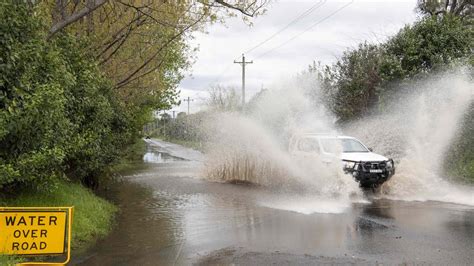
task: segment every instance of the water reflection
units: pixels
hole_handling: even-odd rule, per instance
[[[181,158],[172,156],[167,153],[160,152],[152,150],[148,150],[144,155],[143,157],[143,161],[147,163],[165,163],[181,161],[186,161],[186,160]]]
[[[116,228],[105,240],[99,242],[89,255],[77,261],[73,261],[73,264],[94,265],[164,265],[171,261],[175,253],[174,244],[178,243],[182,236],[181,215],[177,209],[175,212],[174,204],[165,198],[155,198],[152,190],[133,182],[126,181],[113,184],[112,189],[107,192],[107,197],[112,200],[119,206],[121,211],[119,215]]]

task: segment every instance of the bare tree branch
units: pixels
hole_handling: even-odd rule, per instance
[[[132,32],[133,31],[141,26],[146,19],[144,19],[138,22],[134,28],[133,25],[134,24],[130,24],[129,30],[125,33],[118,39],[116,40],[120,40],[120,42],[110,54],[99,63],[99,65],[101,65],[105,63],[112,58],[115,53],[121,48],[128,38]],[[103,54],[115,44],[117,42],[113,42],[111,46],[110,44],[101,54],[102,55]]]
[[[253,17],[254,16],[256,12],[250,13],[245,9],[228,3],[222,0],[215,0],[215,2],[225,7],[236,10],[247,16]]]
[[[96,57],[96,58],[100,58],[102,56],[110,49],[116,44],[119,42],[123,42],[127,39],[131,32],[143,25],[146,20],[146,18],[141,19],[141,15],[138,16],[131,21],[124,27],[117,32],[117,33],[113,35],[111,40],[105,43],[102,47],[105,46],[105,47]],[[123,32],[126,28],[128,30],[124,32]],[[101,62],[100,64],[104,63],[105,62]]]
[[[92,0],[91,3],[80,10],[67,16],[51,26],[49,34],[46,39],[49,39],[55,34],[69,25],[88,15],[89,14],[107,2],[109,0]]]
[[[150,14],[142,10],[144,9],[148,9],[148,7],[147,6],[137,7],[133,5],[128,4],[121,1],[117,1],[121,4],[127,7],[131,8],[135,10],[139,13],[143,15],[148,17],[155,22],[163,26],[175,27],[176,26],[162,21],[160,21]]]
[[[268,0],[263,0],[261,5],[256,6],[258,0],[254,0],[249,4],[245,6],[240,6],[237,4],[232,4],[226,1],[222,0],[215,0],[215,1],[211,3],[207,3],[203,1],[197,1],[200,3],[206,6],[211,7],[218,7],[220,6],[235,10],[245,15],[250,17],[254,17],[262,7],[266,5],[268,2]]]

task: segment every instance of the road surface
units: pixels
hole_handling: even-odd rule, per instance
[[[376,199],[368,195],[366,200],[351,203],[348,208],[334,202],[288,191],[274,191],[261,187],[210,182],[199,178],[203,160],[203,154],[176,145],[156,140],[148,140],[148,148],[141,168],[123,173],[122,178],[107,189],[104,194],[121,208],[116,229],[105,239],[100,241],[86,253],[74,256],[72,264],[87,265],[227,265],[282,265],[347,264],[403,264],[474,265],[474,207],[437,202],[411,202]]]

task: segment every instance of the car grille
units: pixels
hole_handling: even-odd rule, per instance
[[[384,170],[386,167],[386,163],[384,162],[366,162],[362,164],[364,165],[363,166],[364,170],[368,171],[372,169],[380,169]]]

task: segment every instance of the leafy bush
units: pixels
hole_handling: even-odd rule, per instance
[[[118,157],[120,150],[132,140],[139,124],[135,119],[116,98],[108,81],[102,76],[95,63],[92,55],[85,49],[86,45],[75,37],[65,34],[47,42],[41,19],[33,14],[30,7],[10,1],[0,3],[0,178],[0,186],[4,191],[18,188],[31,187],[48,189],[55,185],[58,179],[68,177],[80,180],[90,185],[96,185],[95,176]]]
[[[56,50],[53,46],[47,46],[41,33],[41,23],[35,18],[29,14],[27,8],[23,5],[17,5],[4,2],[0,4],[0,68],[0,123],[1,127],[0,138],[0,187],[14,183],[21,185],[33,184],[47,187],[53,179],[61,176],[62,165],[65,155],[64,142],[68,133],[69,121],[65,118],[64,106],[66,101],[63,85],[69,82],[70,78],[64,71],[65,67]]]

